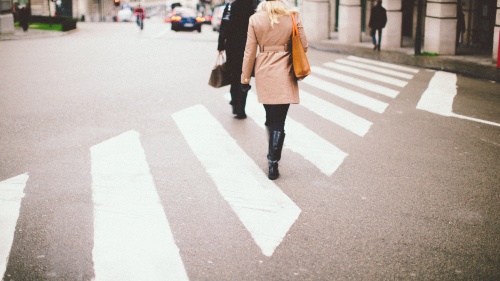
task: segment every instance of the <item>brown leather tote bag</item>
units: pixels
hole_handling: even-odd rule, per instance
[[[295,19],[294,15],[292,15],[293,30],[292,31],[292,58],[293,66],[295,77],[299,80],[303,79],[311,73],[310,66],[305,52],[301,43],[297,25]]]

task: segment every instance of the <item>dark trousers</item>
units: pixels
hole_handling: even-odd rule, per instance
[[[233,109],[233,114],[235,114],[239,116],[246,116],[245,107],[246,103],[247,93],[242,90],[241,87],[241,83],[239,79],[237,81],[235,80],[234,79],[231,83],[230,92],[231,96],[231,100],[230,104],[232,105]]]
[[[372,31],[372,43],[380,50],[381,41],[382,35],[382,28],[378,29],[374,29],[376,30]],[[376,36],[378,32],[378,42],[377,44]]]
[[[290,104],[264,104],[264,106],[266,113],[266,119],[265,126],[269,127],[271,131],[277,131],[284,132],[284,128],[286,116],[290,106]]]
[[[231,80],[230,89],[231,99],[231,103],[233,106],[237,106],[239,97],[240,96],[240,92],[242,92],[241,88],[241,84],[240,80],[232,79]]]
[[[242,50],[237,49],[239,48],[234,47],[234,42],[231,48],[226,50],[227,59],[226,64],[230,73],[231,87],[230,85],[231,101],[230,103],[233,107],[233,113],[239,115],[245,115],[246,93],[242,91],[241,86],[241,78],[244,47],[244,45]]]

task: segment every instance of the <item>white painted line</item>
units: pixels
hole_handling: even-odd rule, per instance
[[[452,107],[454,98],[457,94],[456,83],[457,79],[455,74],[451,73],[438,71],[434,75],[432,79],[430,80],[428,88],[424,92],[419,101],[416,108],[434,113],[445,116],[452,116]]]
[[[437,71],[430,81],[428,87],[424,92],[419,101],[416,108],[440,115],[444,116],[453,117],[489,125],[500,127],[499,123],[489,121],[457,114],[453,113],[452,108],[454,99],[457,93],[457,85],[456,87],[457,78],[456,74],[447,72]]]
[[[319,169],[325,175],[330,176],[338,169],[348,155],[340,149],[289,116],[287,115],[285,127],[287,133],[285,138],[284,149],[289,149],[302,156],[308,161]],[[265,111],[262,104],[258,103],[255,93],[250,92],[247,99],[246,111],[247,115],[255,121],[261,128],[265,129]],[[226,94],[226,99],[230,100],[230,95]]]
[[[15,233],[15,230],[19,216],[19,213],[21,205],[21,201],[24,196],[24,189],[29,178],[28,174],[23,174],[0,182],[0,276],[4,276]]]
[[[290,118],[288,119],[286,127],[289,131],[294,133],[287,134],[287,138],[285,142],[285,147],[300,155],[317,167],[324,175],[331,176],[339,168],[348,154],[344,152],[315,133],[300,123]]]
[[[306,92],[301,90],[300,93],[300,104],[323,118],[332,122],[340,126],[357,135],[362,137],[368,132],[370,128],[373,123],[346,110],[317,97]]]
[[[396,98],[399,93],[399,91],[383,86],[363,80],[355,78],[354,77],[345,75],[338,72],[333,71],[318,67],[313,66],[311,69],[314,74],[317,74],[346,83],[372,92],[392,98]]]
[[[91,147],[92,196],[94,204],[94,240],[93,257],[95,273],[95,280],[189,280],[186,272],[168,222],[155,187],[154,182],[141,145],[138,132],[129,131]]]
[[[412,73],[418,73],[419,71],[420,70],[404,66],[389,63],[363,58],[358,57],[354,56],[348,56],[347,58],[350,60],[357,61],[361,62],[375,65],[387,68],[389,68]]]
[[[279,189],[243,150],[238,146],[236,142],[212,115],[200,104],[172,114],[172,116],[193,151],[215,183],[220,193],[227,202],[250,233],[264,255],[271,256],[299,215],[301,211],[291,199]]]
[[[313,75],[310,75],[305,79],[300,82],[305,83],[317,88],[325,92],[333,95],[378,113],[383,113],[387,107],[388,104],[354,91],[323,80]]]
[[[364,63],[343,59],[339,59],[335,61],[335,62],[367,70],[397,77],[410,80],[414,77],[414,75],[402,72],[389,69],[381,67],[371,65]]]
[[[328,67],[345,72],[380,82],[394,86],[402,88],[409,84],[408,82],[397,78],[391,77],[370,71],[364,70],[357,67],[353,67],[348,65],[330,62],[322,64],[327,67]],[[342,62],[355,63],[348,60],[337,60],[337,62]],[[364,64],[358,63],[362,66]],[[375,67],[381,69],[383,68]],[[391,69],[387,71],[392,71]],[[375,66],[370,66],[373,67]],[[360,80],[363,81],[365,80]]]

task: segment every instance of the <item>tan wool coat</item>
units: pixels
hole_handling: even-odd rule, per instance
[[[272,27],[265,11],[259,11],[250,17],[249,22],[246,45],[243,62],[241,81],[244,84],[249,84],[252,71],[255,64],[255,78],[256,90],[259,102],[265,104],[280,104],[299,103],[299,93],[298,84],[293,72],[292,66],[291,51],[292,21],[291,16],[283,16],[279,17],[279,22]],[[303,47],[307,52],[308,44],[298,13],[294,13]]]

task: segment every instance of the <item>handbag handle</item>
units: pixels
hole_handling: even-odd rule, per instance
[[[298,29],[294,15],[293,13],[292,15],[291,15],[293,28],[292,29],[292,36],[299,36]]]
[[[225,63],[226,60],[224,54],[220,52],[217,57],[216,60],[215,64],[216,66]]]

